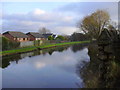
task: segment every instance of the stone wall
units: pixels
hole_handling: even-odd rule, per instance
[[[38,46],[42,44],[44,42],[42,40],[38,40],[36,41],[32,41],[20,42],[20,47],[33,46]]]
[[[28,41],[24,42],[20,42],[20,47],[33,46],[34,45],[34,41]]]

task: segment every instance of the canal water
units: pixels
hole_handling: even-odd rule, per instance
[[[81,68],[84,64],[84,62],[89,62],[88,49],[84,45],[80,48],[77,48],[80,50],[77,50],[76,46],[68,46],[56,48],[45,50],[38,51],[20,54],[12,55],[7,56],[3,57],[2,69],[3,77],[3,88],[76,88],[83,87],[83,83],[82,79],[77,73],[77,67],[78,63],[81,64]]]
[[[87,45],[89,44],[76,44],[78,45],[67,46],[54,48],[41,50],[26,53],[11,55],[2,57],[2,65],[0,69],[2,69],[2,80],[3,78],[2,84],[3,88],[85,88],[90,88],[109,87],[120,87],[119,85],[120,81],[120,66],[119,61],[120,57],[119,52],[120,54],[120,48],[114,49],[110,55],[107,62],[105,62],[99,59],[99,56],[103,58],[106,56],[102,56],[97,45],[93,44]]]

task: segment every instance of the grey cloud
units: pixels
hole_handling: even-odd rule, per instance
[[[41,22],[64,22],[66,17],[68,17],[68,16],[63,14],[60,12],[49,12],[39,15],[35,15],[34,13],[30,12],[26,13],[28,14],[15,14],[17,13],[13,14],[3,14],[3,20],[8,20],[6,21],[11,20],[25,21]]]
[[[103,2],[79,2],[75,3],[71,3],[58,9],[57,11],[46,12],[42,11],[37,13],[34,13],[34,11],[29,12],[25,14],[3,14],[3,22],[2,29],[3,31],[12,30],[19,30],[24,32],[33,31],[38,31],[39,28],[44,26],[49,29],[53,32],[63,33],[70,34],[75,30],[77,21],[81,19],[85,16],[89,14],[97,9],[105,9],[109,11],[112,19],[115,20],[117,20],[118,14],[117,15],[118,8],[117,3]]]
[[[55,28],[58,27],[69,27],[73,26],[74,28],[75,24],[75,19],[76,17],[71,16],[62,14],[61,12],[55,13],[57,12],[48,12],[41,14],[37,13],[39,14],[35,14],[31,12],[26,13],[28,14],[4,14],[3,17],[3,23],[2,28],[3,26],[2,30],[3,32],[6,31],[10,30],[19,31],[19,30],[23,32],[34,31],[39,31],[37,30],[41,27],[45,27],[49,29],[53,29],[50,31],[57,32]]]
[[[84,16],[88,15],[89,14],[90,14],[96,10],[100,9],[107,10],[110,14],[112,19],[116,19],[118,15],[118,3],[116,2],[81,2],[77,3],[72,3],[67,5],[60,8],[58,9],[64,12],[70,12],[74,13],[81,14]]]

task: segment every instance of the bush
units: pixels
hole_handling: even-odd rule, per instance
[[[49,40],[54,40],[54,37],[53,36],[49,36],[48,39]]]
[[[2,45],[1,43],[2,47],[2,50],[8,50],[16,48],[18,48],[20,44],[19,42],[12,41],[8,39],[5,37],[0,37],[1,39]]]
[[[56,40],[61,40],[61,41],[66,39],[62,36],[60,35],[59,34],[56,38]]]
[[[89,39],[88,35],[87,35],[80,33],[73,33],[70,38],[71,41],[82,41],[89,40]]]

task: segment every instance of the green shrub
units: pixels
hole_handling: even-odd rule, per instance
[[[66,39],[62,36],[60,35],[59,34],[56,38],[56,40],[61,40],[61,41]]]
[[[49,40],[54,40],[54,37],[53,36],[49,36],[48,39]]]
[[[2,45],[1,43],[3,52],[4,50],[8,50],[16,48],[18,48],[20,44],[19,42],[12,41],[8,39],[5,37],[0,37],[1,39]]]

